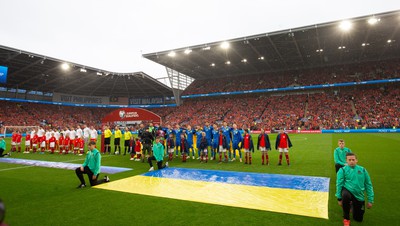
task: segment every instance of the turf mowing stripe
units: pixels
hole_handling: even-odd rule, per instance
[[[52,168],[56,168],[74,170],[82,165],[83,164],[75,164],[63,162],[40,161],[38,160],[18,159],[14,158],[1,158],[0,161],[1,162],[9,163],[14,164],[18,164],[31,166],[35,166]],[[133,170],[130,168],[115,167],[109,166],[102,166],[101,168],[101,172],[104,173],[113,174],[126,171]],[[75,161],[79,161],[77,160],[72,160]]]
[[[329,191],[329,178],[321,177],[302,176],[258,173],[257,173],[211,170],[195,169],[181,168],[167,168],[165,169],[144,173],[143,176],[165,178],[169,178],[187,180],[204,181],[211,182],[257,186],[264,186],[274,188],[281,188],[316,191],[327,192]]]

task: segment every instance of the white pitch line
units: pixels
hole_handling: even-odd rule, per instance
[[[13,170],[27,168],[36,167],[32,165],[28,166],[24,166],[9,168],[4,169],[0,169],[0,172],[4,171]],[[65,161],[66,162],[70,162],[79,161],[86,160],[84,159],[76,159],[75,160]],[[102,156],[102,158],[109,157],[111,156]],[[13,164],[15,163],[10,163]]]
[[[3,171],[13,170],[18,169],[26,168],[35,167],[33,166],[22,166],[20,167],[8,168],[4,169],[0,169],[0,172]]]

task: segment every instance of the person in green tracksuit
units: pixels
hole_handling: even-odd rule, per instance
[[[169,166],[167,161],[165,165],[163,165],[164,151],[164,147],[162,143],[160,141],[160,137],[156,137],[156,139],[155,144],[154,144],[152,149],[153,151],[153,156],[148,157],[148,162],[150,166],[150,167],[149,171],[153,171],[154,169],[153,165],[152,160],[156,160],[158,169],[162,169]]]
[[[346,153],[352,152],[351,151],[349,148],[345,147],[345,142],[343,139],[339,139],[338,142],[338,146],[334,151],[334,157],[335,167],[336,173],[337,173],[339,169],[346,165]]]
[[[93,186],[100,184],[104,182],[109,182],[110,180],[108,176],[106,176],[101,180],[97,180],[100,173],[101,163],[101,156],[100,152],[96,149],[96,142],[94,141],[90,141],[88,145],[89,152],[88,153],[84,162],[81,167],[76,168],[75,172],[81,183],[77,188],[82,188],[86,187],[85,181],[83,177],[83,174],[87,174],[90,182],[90,185]]]
[[[365,211],[365,191],[368,199],[367,208],[371,208],[373,204],[374,200],[374,195],[372,183],[369,175],[367,171],[364,167],[357,165],[358,160],[354,153],[346,153],[346,159],[347,165],[339,169],[337,174],[336,189],[336,196],[338,200],[338,204],[343,208],[344,219],[343,222],[345,226],[350,224],[350,210],[352,204],[353,210],[353,219],[360,222],[363,220],[363,216]]]
[[[6,154],[2,154],[5,152],[6,148],[6,143],[3,137],[1,135],[0,138],[0,157],[9,156],[11,156],[11,152],[10,152]]]

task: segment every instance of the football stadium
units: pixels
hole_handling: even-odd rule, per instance
[[[143,53],[142,57],[164,67],[168,76],[169,86],[145,72],[120,73],[93,67],[7,46],[0,45],[0,131],[2,150],[0,158],[0,225],[4,219],[4,225],[344,225],[344,214],[337,197],[337,179],[345,169],[351,168],[351,162],[343,163],[337,175],[335,170],[336,152],[340,142],[357,155],[358,164],[366,169],[373,187],[360,188],[365,199],[363,223],[351,219],[351,225],[400,225],[396,208],[400,202],[400,197],[394,194],[400,184],[397,160],[400,156],[400,11],[390,11],[343,20],[326,22],[248,36],[186,46],[157,52]],[[352,199],[350,215],[357,214],[357,201]],[[100,158],[95,171],[90,164],[91,158]],[[83,174],[84,183],[78,179]]]

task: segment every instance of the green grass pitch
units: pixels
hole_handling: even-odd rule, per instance
[[[199,203],[124,193],[91,188],[79,189],[74,188],[79,184],[74,172],[70,170],[36,167],[28,167],[20,165],[0,163],[0,198],[4,200],[6,207],[6,215],[5,222],[12,226],[25,225],[162,225],[322,225],[341,225],[342,219],[342,213],[334,195],[336,177],[334,172],[333,155],[333,149],[337,147],[337,140],[341,138],[345,139],[346,145],[358,155],[359,164],[367,168],[370,174],[374,186],[375,196],[375,203],[372,209],[366,211],[364,222],[360,224],[352,221],[352,225],[400,225],[398,218],[397,208],[400,201],[400,196],[396,194],[400,183],[398,158],[400,158],[400,135],[393,134],[290,134],[294,147],[290,150],[291,166],[277,166],[278,152],[274,150],[270,154],[270,166],[261,166],[260,153],[256,151],[252,165],[245,165],[239,161],[225,164],[217,164],[212,161],[206,164],[201,164],[196,160],[189,160],[186,164],[176,160],[170,163],[170,167],[183,167],[224,170],[330,177],[331,178],[329,196],[329,220],[277,213]],[[107,156],[102,157],[102,166],[116,166],[134,168],[131,171],[110,175],[111,180],[116,180],[147,172],[149,168],[148,164],[130,161],[128,156]],[[11,158],[25,158],[50,161],[57,161],[79,163],[83,162],[84,156],[62,155],[34,154],[13,154]],[[269,136],[274,146],[276,135],[273,134]],[[10,148],[9,139],[6,138],[8,150]]]

